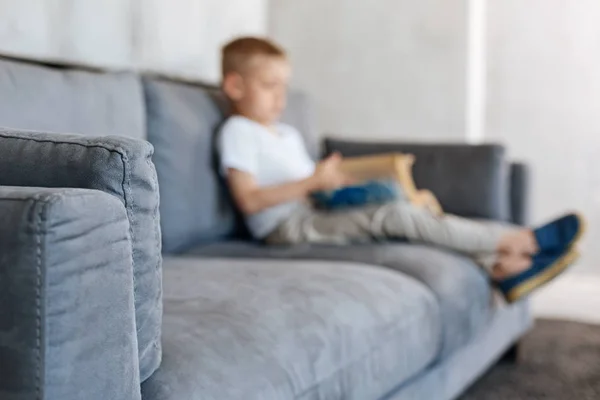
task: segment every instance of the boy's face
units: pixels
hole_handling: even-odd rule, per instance
[[[226,93],[233,102],[238,113],[262,124],[270,125],[277,121],[285,107],[288,83],[290,78],[291,70],[288,60],[282,57],[266,56],[255,56],[248,64],[244,72],[230,74],[225,77],[223,86]]]

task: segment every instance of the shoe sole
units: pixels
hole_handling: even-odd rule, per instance
[[[513,303],[526,296],[536,289],[552,280],[559,275],[577,260],[580,255],[578,249],[571,249],[543,272],[537,275],[533,278],[516,286],[505,294],[503,294],[508,303]],[[574,239],[573,243],[577,241]]]

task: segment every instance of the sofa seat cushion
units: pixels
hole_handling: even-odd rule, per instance
[[[414,376],[431,364],[439,352],[441,337],[440,310],[432,293],[416,280],[388,269],[361,264],[314,261],[248,260],[197,258],[166,258],[164,276],[163,362],[157,372],[141,386],[145,400],[188,399],[218,400],[237,399],[372,399],[381,397],[399,383]]]
[[[486,274],[469,258],[450,252],[428,246],[403,243],[384,243],[359,245],[348,247],[314,245],[284,246],[265,246],[250,242],[222,242],[195,248],[188,254],[192,255],[255,258],[345,260],[383,266],[402,272],[416,279],[427,286],[435,295],[442,312],[444,333],[441,356],[446,356],[466,344],[486,326],[492,317],[493,311],[492,291]]]

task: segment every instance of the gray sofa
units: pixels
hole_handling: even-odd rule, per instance
[[[127,400],[328,399],[455,399],[519,340],[532,324],[526,301],[509,307],[497,299],[481,269],[461,255],[421,245],[388,242],[350,247],[320,246],[268,247],[250,240],[215,169],[214,134],[226,111],[217,89],[128,73],[103,73],[54,67],[0,59],[0,127],[0,165],[0,398],[4,400],[45,399]],[[362,143],[333,139],[318,141],[308,100],[301,93],[292,93],[284,119],[300,129],[314,158],[334,149],[351,156],[393,149],[416,153],[415,177],[418,185],[433,189],[447,211],[467,216],[524,223],[527,183],[524,165],[509,165],[501,145]]]

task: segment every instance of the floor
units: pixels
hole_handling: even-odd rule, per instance
[[[600,276],[583,273],[568,273],[549,284],[532,297],[532,310],[535,316],[543,318],[557,318],[590,323],[600,324]]]
[[[470,388],[460,400],[599,400],[600,398],[600,325],[560,320],[537,319],[534,328],[521,340],[520,357],[518,363],[498,363]]]

